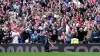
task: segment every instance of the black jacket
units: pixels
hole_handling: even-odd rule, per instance
[[[4,36],[4,31],[0,29],[0,42],[3,38]]]
[[[26,40],[26,39],[30,38],[30,36],[29,32],[25,32],[25,30],[22,34],[22,39]]]

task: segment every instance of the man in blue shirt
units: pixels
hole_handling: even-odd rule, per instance
[[[39,33],[38,35],[37,30],[34,30],[34,32],[31,36],[32,43],[37,43],[38,41]]]

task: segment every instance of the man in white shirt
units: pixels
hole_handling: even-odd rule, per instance
[[[12,33],[12,39],[13,37],[12,43],[19,43],[19,40],[18,40],[20,36],[19,31],[18,33],[16,29],[14,29],[14,31]]]

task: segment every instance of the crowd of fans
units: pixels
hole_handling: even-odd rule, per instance
[[[35,44],[40,43],[44,44],[46,40],[47,41],[48,40],[54,43],[60,43],[71,44],[71,39],[76,38],[78,39],[81,44],[84,43],[84,44],[93,43],[100,43],[100,3],[98,1],[100,0],[0,0],[0,43],[6,43],[4,44],[11,43],[31,43]]]

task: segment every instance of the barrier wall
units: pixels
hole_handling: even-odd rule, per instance
[[[69,45],[61,44],[58,44],[54,45],[54,47],[50,46],[49,48],[51,52],[100,52],[100,44],[96,44],[82,45]],[[1,44],[0,47],[0,52],[45,52],[45,50],[44,45],[40,44],[36,45],[32,44]]]

